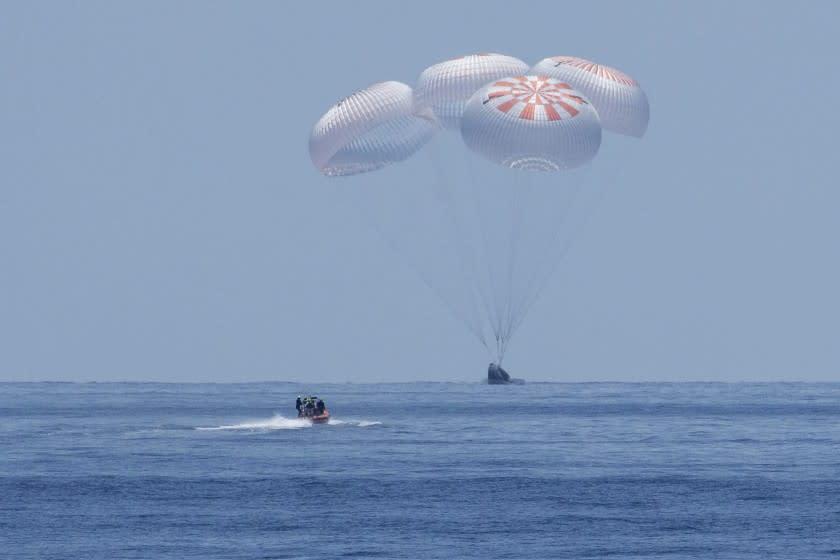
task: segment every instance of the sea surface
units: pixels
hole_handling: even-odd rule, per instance
[[[0,383],[0,559],[184,559],[399,558],[820,559],[840,559],[840,384],[645,384],[534,384],[504,387],[459,383],[363,384],[300,384]],[[314,426],[295,418],[294,398],[309,391],[322,396],[333,415],[332,424]]]

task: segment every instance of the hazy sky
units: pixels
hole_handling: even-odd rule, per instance
[[[507,53],[533,63],[547,55],[576,55],[620,68],[641,82],[651,102],[651,123],[646,137],[634,146],[606,137],[599,159],[620,172],[621,182],[612,187],[513,342],[505,362],[512,374],[532,380],[837,380],[840,369],[840,198],[838,187],[839,2],[412,2],[2,2],[0,15],[0,380],[479,380],[488,362],[482,349],[425,286],[394,258],[359,216],[348,214],[309,163],[307,140],[312,124],[336,100],[373,82],[392,79],[412,84],[425,66],[479,50]]]

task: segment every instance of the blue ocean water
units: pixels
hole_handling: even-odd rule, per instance
[[[300,385],[294,384],[0,383],[0,558],[17,559],[528,558],[656,558],[799,559],[840,558],[840,384],[534,384],[507,387],[450,383]],[[318,392],[335,418],[329,426],[311,426],[294,418],[293,398],[301,392]]]

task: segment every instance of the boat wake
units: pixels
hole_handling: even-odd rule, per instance
[[[331,419],[328,425],[333,425],[337,426],[342,425],[346,425],[360,427],[364,427],[379,426],[383,423],[378,421],[356,420],[345,420]]]
[[[314,424],[307,419],[297,418],[288,418],[278,414],[267,420],[257,420],[235,424],[210,427],[196,427],[195,429],[201,431],[260,431],[287,430],[307,428],[311,428]],[[364,420],[342,420],[331,418],[329,422],[322,425],[329,426],[348,426],[363,427],[378,426],[382,424],[381,422]]]
[[[266,420],[258,420],[246,422],[238,424],[224,425],[213,427],[196,427],[195,430],[206,431],[234,431],[238,430],[251,431],[283,430],[307,428],[312,427],[312,422],[304,419],[296,418],[287,418],[281,415],[276,415],[271,418]]]

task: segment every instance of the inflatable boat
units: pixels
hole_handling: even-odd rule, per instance
[[[310,420],[314,424],[328,423],[330,418],[330,413],[325,410],[323,414],[319,414],[312,416],[304,416],[303,418]]]

